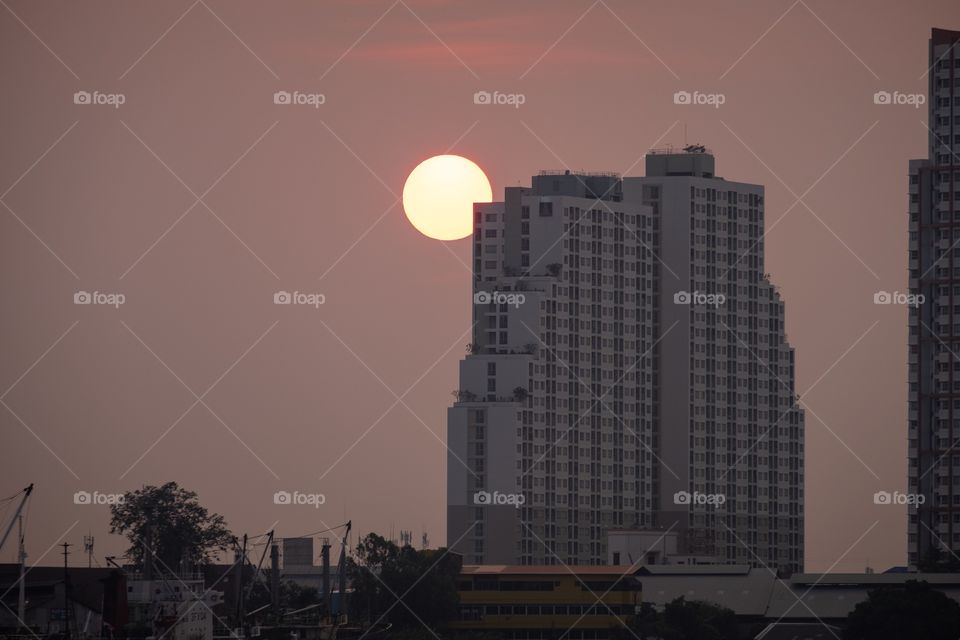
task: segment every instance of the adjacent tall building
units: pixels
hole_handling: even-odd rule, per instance
[[[909,384],[908,421],[909,455],[908,473],[909,491],[924,496],[908,506],[908,563],[913,567],[936,556],[938,551],[945,555],[960,551],[960,431],[960,305],[960,154],[960,31],[933,29],[929,43],[928,106],[928,158],[909,162],[909,287],[922,303],[909,309]]]
[[[803,567],[803,417],[794,393],[794,353],[784,337],[784,304],[763,270],[764,187],[716,177],[713,154],[696,145],[681,151],[653,151],[646,158],[646,177],[548,172],[532,177],[532,187],[507,187],[504,202],[476,205],[474,239],[473,342],[461,365],[456,400],[448,413],[448,544],[472,564],[606,564],[607,534],[612,528],[677,532],[685,554],[794,572]]]

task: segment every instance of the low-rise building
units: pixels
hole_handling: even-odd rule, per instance
[[[464,565],[458,583],[460,602],[460,617],[449,626],[456,630],[490,631],[510,640],[529,640],[562,636],[571,640],[608,638],[620,633],[641,604],[641,585],[631,574],[630,567],[590,566]]]
[[[21,576],[19,563],[0,564],[0,601],[4,606],[0,608],[0,632],[14,632],[26,625],[33,634],[44,636],[63,633],[68,623],[73,637],[105,637],[126,625],[128,612],[125,574],[118,570],[105,568],[70,567],[68,571],[68,581],[65,595],[64,568],[57,566],[28,566],[23,577],[25,607],[22,621],[17,614]],[[66,598],[67,608],[63,607]]]

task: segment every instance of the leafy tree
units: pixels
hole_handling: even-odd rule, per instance
[[[943,593],[932,588],[927,582],[910,580],[902,586],[886,586],[870,591],[867,600],[859,603],[848,618],[844,636],[845,640],[890,640],[906,638],[923,638],[927,640],[954,640],[960,636],[960,605]]]
[[[686,601],[682,596],[665,605],[656,625],[658,637],[668,640],[734,640],[739,637],[735,613],[731,610],[711,603],[699,601]]]
[[[459,556],[451,554],[445,549],[419,551],[408,545],[401,547],[372,532],[364,537],[357,546],[355,563],[351,566],[355,591],[353,598],[354,614],[373,622],[380,618],[402,629],[417,628],[423,625],[439,626],[456,616],[459,605],[459,596],[456,585],[461,566]]]
[[[321,602],[321,595],[316,588],[302,585],[292,580],[284,580],[279,583],[278,594],[281,611],[295,611]],[[257,580],[252,588],[246,607],[249,612],[271,603],[271,594],[265,582]]]
[[[620,640],[629,640],[634,639],[645,640],[657,638],[659,630],[659,615],[653,605],[648,602],[643,602],[640,606],[640,610],[631,617],[625,630],[621,626]]]
[[[918,569],[923,572],[934,573],[951,573],[960,572],[960,560],[953,553],[945,554],[937,547],[931,545],[925,554],[918,564]]]
[[[146,486],[138,490],[125,492],[123,501],[110,506],[111,515],[110,532],[125,535],[131,544],[126,554],[139,567],[144,567],[146,542],[150,540],[161,570],[177,571],[181,560],[191,565],[207,564],[213,560],[218,552],[225,551],[235,539],[227,528],[224,518],[217,514],[212,514],[199,503],[196,493],[179,487],[176,482],[168,482],[160,486]]]

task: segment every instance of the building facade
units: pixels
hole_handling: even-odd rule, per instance
[[[908,491],[924,496],[908,506],[908,563],[914,568],[939,552],[960,550],[960,451],[956,446],[960,437],[960,362],[956,355],[960,342],[960,216],[960,32],[934,29],[929,42],[928,107],[928,157],[909,162],[909,284],[911,293],[922,303],[909,307],[908,346],[909,377],[908,398]]]
[[[795,404],[793,352],[784,336],[783,305],[763,271],[763,187],[717,179],[712,155],[700,146],[679,151],[649,153],[645,178],[624,178],[611,174],[540,173],[529,188],[506,188],[504,202],[475,206],[473,341],[461,366],[456,401],[448,413],[448,544],[474,564],[603,564],[608,560],[607,530],[629,528],[679,531],[684,553],[800,570],[803,556],[803,416]]]

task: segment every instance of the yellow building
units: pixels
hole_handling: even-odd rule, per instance
[[[490,631],[512,640],[544,640],[563,637],[570,640],[618,637],[641,603],[641,584],[634,576],[635,568],[611,566],[586,566],[464,565],[458,580],[460,600],[460,617],[449,626],[458,630]]]

